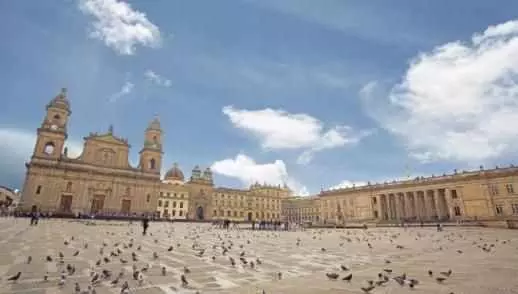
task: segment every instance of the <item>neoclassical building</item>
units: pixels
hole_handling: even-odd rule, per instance
[[[207,167],[203,171],[197,166],[193,168],[190,179],[186,180],[177,163],[167,171],[162,181],[160,173],[162,166],[163,148],[162,143],[163,133],[158,117],[152,120],[143,133],[143,141],[140,149],[138,166],[132,166],[129,161],[130,146],[127,140],[115,135],[112,126],[105,133],[90,133],[84,140],[83,152],[77,157],[69,156],[65,144],[68,136],[67,125],[72,112],[65,88],[47,104],[45,117],[37,131],[37,139],[31,159],[26,165],[27,169],[22,194],[22,209],[26,211],[37,209],[45,212],[77,214],[155,214],[163,218],[174,219],[219,219],[226,218],[238,220],[280,219],[281,209],[281,199],[288,197],[292,192],[286,187],[262,185],[256,184],[244,190],[215,187],[211,170]]]
[[[414,179],[373,184],[369,183],[365,186],[323,191],[310,198],[302,197],[285,199],[283,210],[288,218],[294,219],[307,220],[311,204],[314,208],[319,208],[319,218],[321,222],[334,223],[341,223],[351,221],[377,221],[398,222],[403,220],[412,221],[432,221],[437,220],[450,221],[471,219],[486,220],[511,219],[518,219],[518,191],[514,189],[518,184],[518,168],[511,165],[507,167],[498,167],[491,169],[485,169],[481,166],[479,170],[473,171],[455,171],[451,174],[445,174],[441,176],[418,177]]]
[[[306,222],[317,223],[321,221],[319,198],[318,196],[310,196],[306,197],[292,197],[283,199],[282,204],[282,215],[284,221],[302,223]]]

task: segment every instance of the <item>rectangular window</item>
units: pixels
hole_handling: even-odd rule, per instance
[[[39,195],[41,193],[41,189],[42,189],[41,185],[38,185],[36,190],[36,194]]]
[[[176,216],[176,211],[174,210],[172,210],[172,215],[173,217]]]
[[[179,208],[183,208],[183,202],[180,202],[179,204]]]
[[[503,215],[503,205],[497,205],[495,206],[496,214],[500,216]]]
[[[158,207],[161,207],[162,206],[162,202],[160,199],[158,202]]]
[[[165,201],[164,206],[164,207],[168,207],[169,205],[169,201]]]
[[[173,208],[176,208],[177,204],[176,201],[173,201]]]
[[[183,211],[181,209],[179,212],[179,216],[183,216]]]
[[[457,199],[458,198],[457,191],[455,190],[451,190],[451,198],[453,199]]]
[[[488,187],[489,187],[489,191],[490,195],[497,195],[499,194],[498,185],[496,184],[489,184]]]
[[[167,217],[169,213],[168,214],[168,209],[165,209],[164,212],[164,217]]]
[[[512,184],[506,184],[505,186],[508,194],[514,194],[514,189]]]
[[[512,213],[514,215],[518,215],[518,203],[513,203],[512,205],[511,203]]]

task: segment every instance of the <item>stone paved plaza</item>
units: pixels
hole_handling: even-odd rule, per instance
[[[36,227],[29,227],[27,219],[0,219],[0,266],[1,282],[0,293],[75,293],[75,282],[84,294],[93,276],[104,269],[112,272],[112,276],[95,285],[95,293],[120,293],[123,281],[129,282],[129,293],[240,293],[366,293],[360,288],[368,286],[368,280],[377,281],[380,272],[390,278],[388,282],[373,289],[369,293],[457,293],[483,294],[518,293],[518,231],[509,230],[448,227],[441,233],[432,228],[387,229],[375,228],[365,230],[312,230],[293,232],[252,231],[244,229],[227,231],[215,228],[208,224],[164,223],[151,223],[149,236],[142,237],[140,223],[105,222],[97,221],[92,224],[66,220],[44,220]],[[402,287],[392,278],[407,273],[407,280]],[[453,273],[440,284],[435,278],[449,270]],[[133,263],[140,273],[144,267],[150,268],[133,280]],[[335,281],[326,277],[326,273],[336,273],[341,276]],[[23,273],[16,282],[6,280],[18,272]],[[413,278],[420,282],[410,289],[408,281]],[[116,286],[111,283],[120,273],[124,274]],[[180,279],[183,273],[189,284],[183,287]],[[76,269],[71,275],[65,270],[68,264]],[[349,273],[353,275],[350,283],[341,279]],[[137,261],[132,260],[131,252],[135,252]],[[230,257],[234,258],[236,265],[231,266]],[[239,260],[242,252],[246,264]],[[348,271],[341,270],[340,265],[348,267]],[[224,256],[222,247],[229,248]],[[431,278],[427,270],[433,270]],[[48,255],[53,261],[46,261]],[[186,266],[191,272],[185,273]],[[33,260],[28,263],[29,255]]]

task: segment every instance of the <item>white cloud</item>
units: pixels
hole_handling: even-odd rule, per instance
[[[29,131],[21,129],[11,128],[0,128],[0,150],[0,178],[14,180],[21,183],[25,170],[24,162],[29,161],[34,149],[37,135],[35,130]],[[70,140],[69,139],[66,145],[68,148],[68,155],[71,157],[76,157],[80,155],[83,147],[81,142]]]
[[[319,151],[343,146],[358,143],[361,138],[368,134],[367,132],[355,133],[350,126],[336,126],[330,129],[325,130],[322,122],[315,118],[306,114],[291,114],[282,110],[274,110],[269,108],[261,110],[246,110],[236,109],[231,106],[225,106],[222,111],[228,117],[235,127],[245,130],[258,138],[261,142],[262,147],[266,149],[302,149],[305,151],[299,156],[298,163],[307,163],[311,160],[314,153]]]
[[[359,181],[354,181],[344,180],[338,184],[330,187],[329,190],[333,190],[345,188],[358,187],[367,185],[367,182]]]
[[[429,161],[447,159],[468,162],[482,162],[488,159],[495,158],[516,149],[518,145],[518,63],[518,21],[512,21],[487,28],[483,33],[475,34],[470,42],[462,43],[458,41],[445,44],[436,48],[430,52],[421,54],[412,61],[402,81],[390,90],[388,115],[383,115],[381,110],[374,116],[391,132],[404,138],[411,153],[420,160]]]
[[[135,53],[136,45],[140,45],[150,47],[156,47],[160,45],[161,38],[159,28],[148,20],[145,14],[135,10],[126,2],[115,0],[79,0],[79,8],[83,13],[91,16],[95,19],[92,25],[92,29],[91,36],[103,41],[106,45],[122,55],[131,55]]]
[[[111,102],[115,102],[116,101],[120,98],[131,93],[134,87],[134,84],[128,81],[126,81],[121,88],[117,93],[115,93],[109,97],[109,101]]]
[[[215,173],[240,180],[246,186],[250,185],[256,182],[265,183],[272,185],[284,185],[285,182],[295,195],[304,196],[309,195],[307,188],[288,175],[287,169],[285,163],[281,160],[277,160],[272,163],[267,163],[261,164],[257,163],[251,158],[244,154],[238,154],[234,159],[230,158],[217,161],[212,164],[211,168]]]
[[[160,86],[169,87],[173,84],[172,83],[171,80],[161,76],[150,70],[147,70],[144,74],[147,79],[152,82]]]

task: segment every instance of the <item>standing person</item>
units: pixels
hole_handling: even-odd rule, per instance
[[[142,221],[143,231],[143,235],[144,237],[147,233],[147,230],[149,226],[149,219],[146,217],[145,216],[143,220]]]

